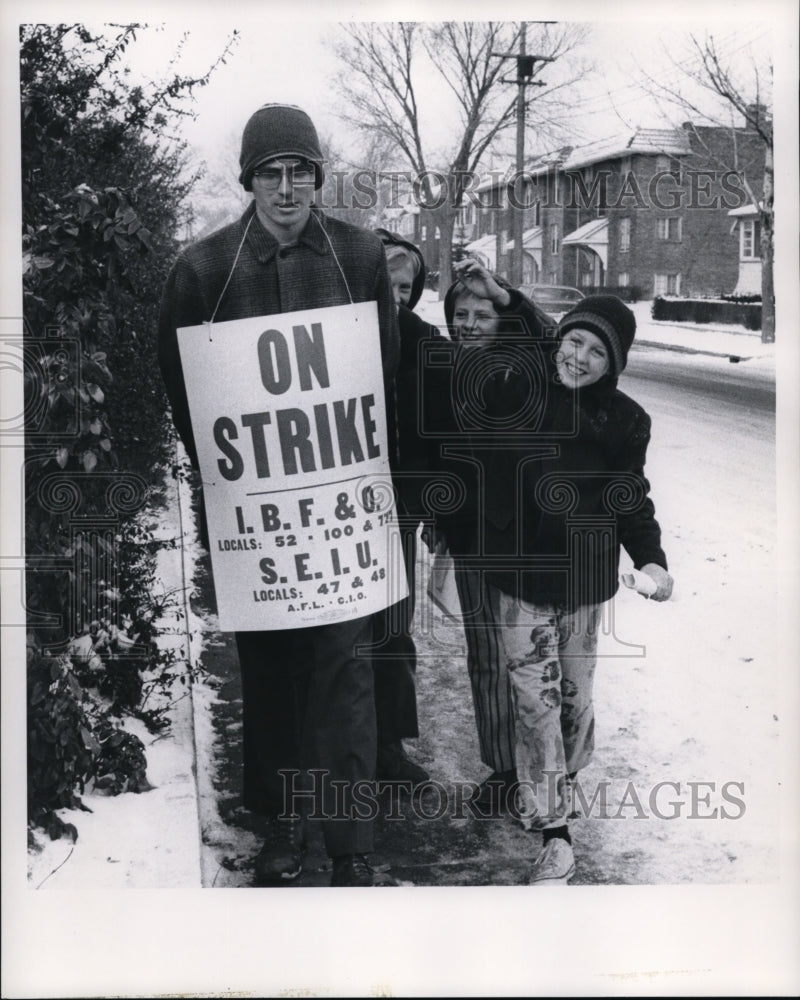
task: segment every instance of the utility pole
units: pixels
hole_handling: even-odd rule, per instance
[[[526,23],[522,22],[517,63],[516,141],[515,178],[513,188],[517,196],[515,205],[520,206],[524,193],[524,184],[522,177],[524,171],[526,86],[533,70],[533,60],[528,60],[526,52]],[[523,250],[524,212],[521,208],[510,205],[511,225],[510,229],[514,245],[512,253],[510,280],[516,288],[523,282]]]
[[[518,53],[491,53],[496,57],[516,60],[517,72],[515,79],[504,79],[503,82],[516,84],[518,88],[516,103],[516,151],[515,176],[513,184],[516,206],[523,205],[524,189],[524,181],[526,90],[527,86],[545,86],[544,81],[533,81],[534,69],[536,62],[546,63],[554,61],[553,57],[537,55],[528,55],[526,51],[526,36],[527,22],[522,22],[520,33]],[[513,242],[509,280],[516,288],[523,281],[523,249],[524,213],[523,208],[510,205],[511,225],[511,235]],[[552,22],[534,22],[547,24]]]

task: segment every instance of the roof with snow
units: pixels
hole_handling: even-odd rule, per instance
[[[691,153],[688,134],[681,127],[670,129],[640,129],[573,149],[570,155],[564,162],[563,169],[572,170],[605,160],[616,159],[637,153],[664,154],[677,156]]]
[[[688,133],[682,128],[639,128],[576,147],[567,146],[529,158],[525,172],[535,176],[539,176],[555,169],[566,171],[576,170],[600,162],[637,154],[645,154],[679,156],[691,154],[691,150]],[[478,185],[477,191],[486,190],[509,182],[515,175],[515,165],[509,165],[501,181],[496,173]]]
[[[754,203],[750,203],[735,209],[730,210],[727,214],[733,217],[754,217],[759,215],[763,206],[760,202],[758,207]]]
[[[539,225],[528,229],[523,232],[523,248],[529,250],[542,249],[542,229]],[[514,240],[509,240],[506,245],[506,250],[512,250],[514,247]]]

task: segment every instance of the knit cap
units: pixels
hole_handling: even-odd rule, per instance
[[[321,187],[324,178],[322,154],[316,130],[309,116],[297,106],[280,104],[266,104],[251,116],[244,129],[239,161],[241,169],[239,180],[246,191],[252,191],[252,172],[264,161],[277,157],[297,157],[311,162],[315,168],[315,189]]]
[[[562,317],[557,329],[560,338],[570,329],[580,327],[587,329],[599,336],[609,351],[610,367],[610,374],[616,378],[626,367],[628,353],[634,338],[636,329],[636,321],[632,310],[615,295],[597,295],[584,298]]]

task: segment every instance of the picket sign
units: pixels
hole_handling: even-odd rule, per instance
[[[379,611],[408,595],[391,480],[377,304],[369,302],[180,328],[177,334],[203,485],[220,626],[225,631],[280,630],[353,619]]]

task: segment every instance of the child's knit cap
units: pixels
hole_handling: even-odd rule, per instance
[[[300,108],[292,105],[266,104],[251,116],[244,129],[239,162],[241,169],[239,180],[246,191],[252,191],[252,172],[265,161],[278,157],[296,157],[311,162],[315,169],[315,187],[319,188],[323,182],[323,158],[317,133],[313,123],[308,115]]]
[[[596,295],[584,298],[572,309],[562,317],[558,327],[559,338],[563,336],[570,328],[581,327],[587,329],[599,336],[609,350],[610,374],[616,377],[625,369],[629,349],[634,339],[636,328],[636,321],[632,310],[615,295]]]

